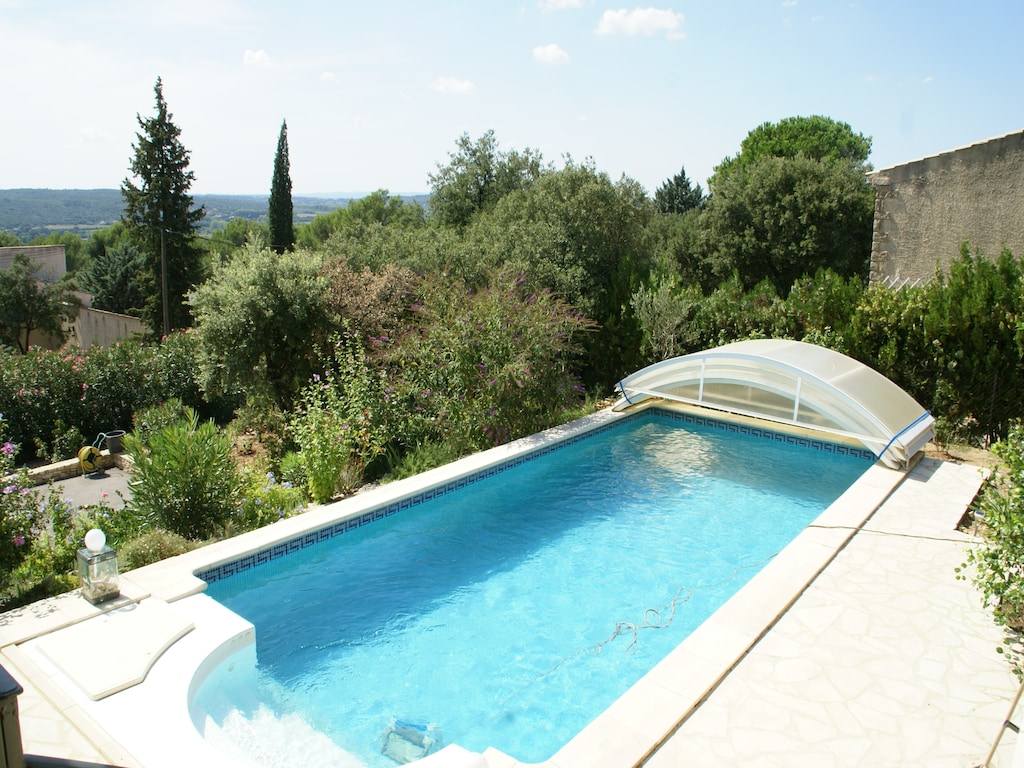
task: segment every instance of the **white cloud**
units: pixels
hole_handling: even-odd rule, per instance
[[[244,66],[253,66],[257,67],[268,66],[270,63],[270,57],[263,49],[257,50],[246,49],[243,59]]]
[[[622,9],[605,11],[595,31],[599,35],[615,35],[619,34],[632,35],[640,34],[651,35],[664,30],[668,37],[675,39],[681,38],[685,35],[680,29],[684,16],[669,9],[643,8],[636,8],[632,10]]]
[[[579,8],[583,5],[582,0],[544,0],[538,4],[542,11],[550,11],[567,9],[572,8]]]
[[[782,6],[787,8],[794,7],[798,4],[798,0],[783,0]]]
[[[556,65],[570,62],[569,54],[556,44],[552,43],[544,46],[535,47],[533,50],[533,58],[537,61],[542,63]]]
[[[934,77],[930,76],[926,76],[921,83],[925,84],[929,84],[933,82],[934,81]]]
[[[337,80],[336,76],[333,72],[325,71],[320,76],[320,80],[323,82],[334,82]]]
[[[435,90],[444,93],[469,93],[473,91],[475,86],[473,82],[469,80],[462,80],[450,77],[440,77],[431,82],[431,87]]]

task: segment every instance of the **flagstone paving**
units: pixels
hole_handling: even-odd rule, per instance
[[[651,768],[684,766],[822,768],[852,766],[916,766],[962,768],[980,765],[997,735],[1018,686],[1004,658],[996,650],[1003,638],[970,583],[955,576],[973,539],[955,528],[981,481],[976,467],[924,460],[753,650],[646,764]],[[1016,736],[1007,730],[992,766],[1009,766]]]

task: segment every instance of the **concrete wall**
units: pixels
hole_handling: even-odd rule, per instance
[[[134,335],[147,333],[148,329],[139,318],[89,308],[80,307],[70,329],[68,344],[87,349],[92,346],[109,346],[121,339],[128,338]]]
[[[961,243],[968,240],[972,248],[993,259],[1006,246],[1018,257],[1024,256],[1024,130],[901,165],[872,172],[868,177],[877,191],[870,278],[872,283],[885,282],[896,285],[928,281],[934,277],[937,265],[945,271],[958,256]]]

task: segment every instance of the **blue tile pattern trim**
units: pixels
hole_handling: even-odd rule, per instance
[[[523,454],[440,485],[429,488],[411,496],[368,510],[358,515],[340,520],[328,526],[309,532],[230,562],[197,572],[196,576],[209,584],[269,562],[279,557],[322,542],[364,525],[387,517],[421,503],[462,488],[480,479],[496,475],[506,470],[594,436],[632,420],[655,415],[682,422],[794,445],[835,454],[875,460],[875,455],[868,450],[742,424],[733,423],[687,413],[651,408]]]

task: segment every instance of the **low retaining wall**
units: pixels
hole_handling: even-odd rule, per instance
[[[28,473],[30,478],[38,486],[52,481],[58,481],[84,474],[81,464],[77,458],[29,469]],[[121,453],[112,454],[107,450],[103,450],[97,462],[100,469],[107,469],[116,467],[126,471],[130,471],[133,463],[130,456]]]

